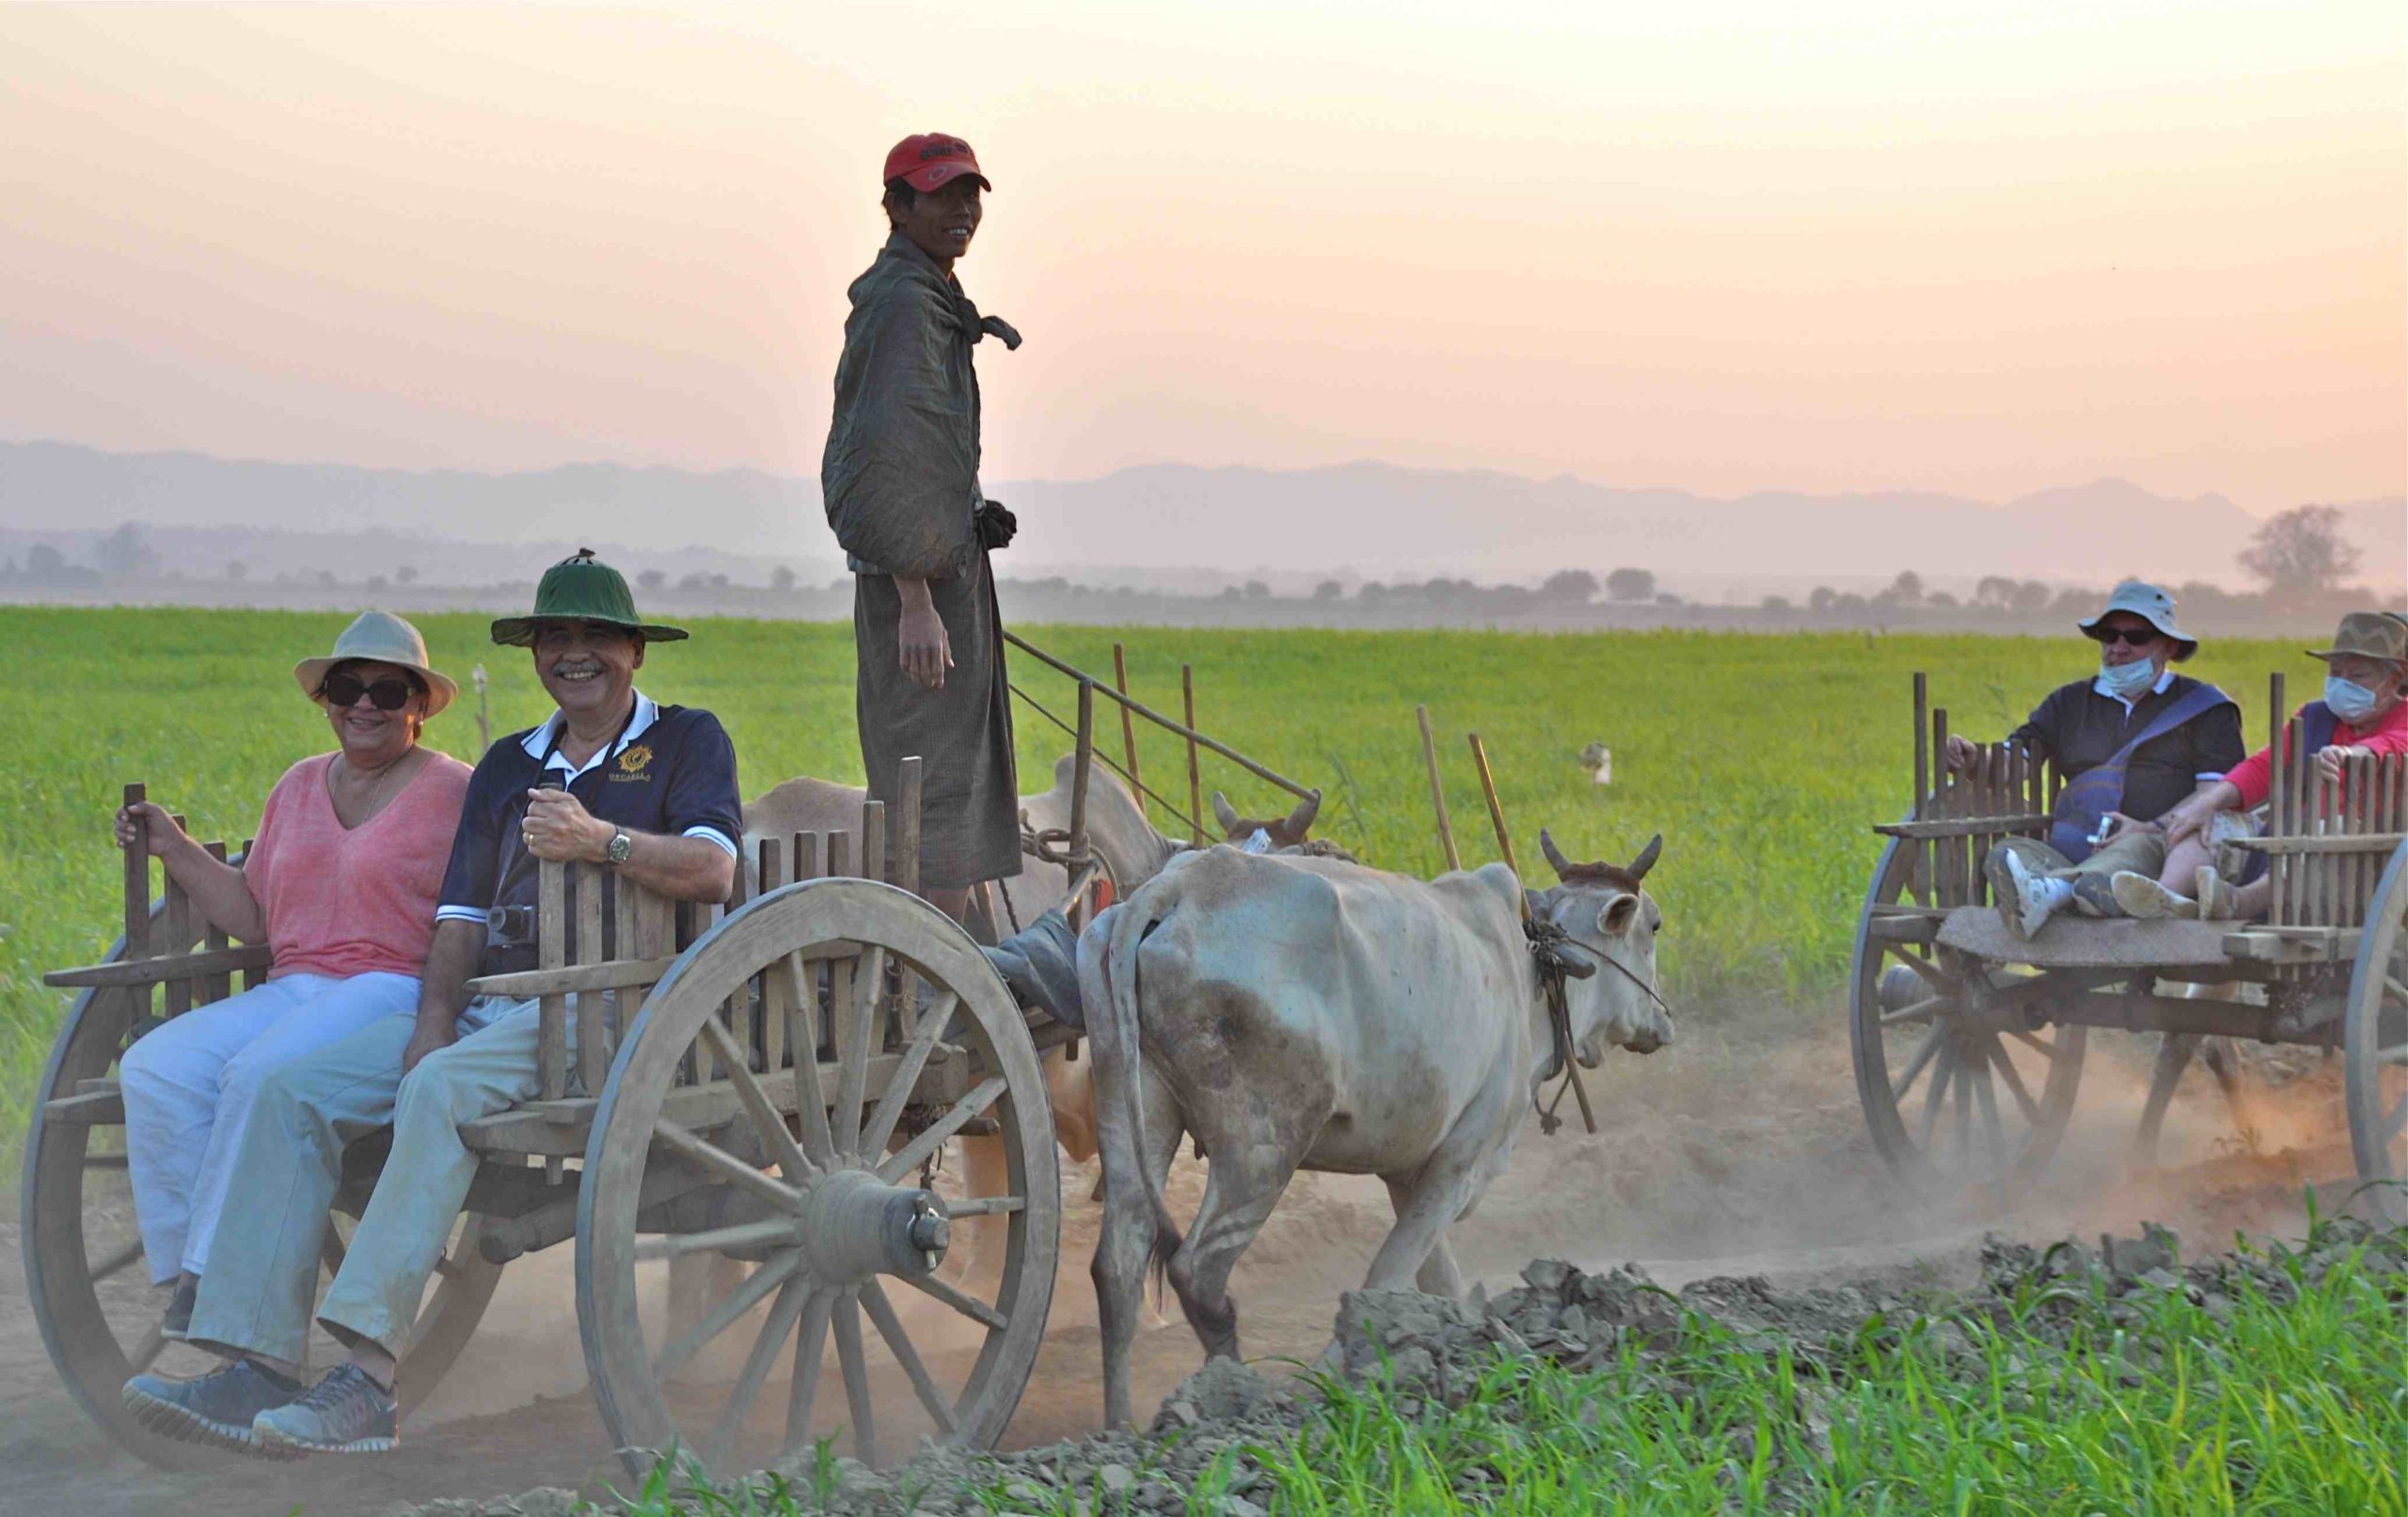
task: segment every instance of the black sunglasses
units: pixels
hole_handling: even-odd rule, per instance
[[[388,712],[402,710],[414,692],[412,685],[402,677],[387,676],[369,683],[347,672],[329,674],[323,682],[319,693],[333,707],[347,708],[356,705],[362,694],[367,694],[377,710]]]
[[[2120,643],[2135,648],[2144,646],[2162,636],[2154,629],[2118,629],[2102,627],[2090,631],[2089,636],[2103,644]]]

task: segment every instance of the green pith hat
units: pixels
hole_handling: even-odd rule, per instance
[[[639,620],[627,581],[617,570],[596,560],[591,548],[580,548],[576,554],[547,570],[539,584],[531,615],[499,618],[491,623],[492,640],[502,645],[533,646],[536,624],[543,621],[582,621],[622,627],[651,642],[685,640],[689,634],[678,627],[645,623]]]

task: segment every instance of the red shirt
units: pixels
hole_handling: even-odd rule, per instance
[[[470,770],[456,759],[433,751],[399,793],[360,827],[346,830],[337,816],[325,782],[335,754],[321,754],[294,765],[270,792],[257,838],[244,862],[248,886],[263,910],[273,958],[270,978],[303,972],[338,978],[376,972],[419,976],[431,943],[438,891],[462,811]]]
[[[2364,747],[2379,756],[2408,752],[2408,701],[2398,703],[2370,728],[2362,729],[2336,720],[2332,745]],[[2266,801],[2271,791],[2272,745],[2256,752],[2224,777],[2241,792],[2242,808],[2253,808]],[[2286,747],[2287,763],[2290,753]]]

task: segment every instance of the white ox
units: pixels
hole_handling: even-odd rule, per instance
[[[1542,833],[1561,884],[1529,895],[1503,863],[1427,882],[1325,858],[1253,856],[1219,847],[1177,861],[1082,940],[1080,969],[1100,1099],[1106,1211],[1093,1268],[1101,1304],[1108,1424],[1132,1421],[1130,1357],[1149,1260],[1161,1264],[1209,1355],[1237,1355],[1236,1310],[1226,1290],[1231,1272],[1297,1169],[1377,1175],[1386,1182],[1398,1220],[1373,1260],[1365,1286],[1460,1295],[1463,1281],[1445,1237],[1504,1166],[1539,1087],[1558,1064],[1546,978],[1522,913],[1561,935],[1556,953],[1578,976],[1564,981],[1572,1056],[1593,1068],[1609,1042],[1643,1053],[1669,1042],[1674,1030],[1653,988],[1660,912],[1640,883],[1661,850],[1659,836],[1628,866],[1568,863]],[[1163,1201],[1163,1181],[1182,1131],[1196,1134],[1210,1169],[1200,1210],[1183,1241]]]

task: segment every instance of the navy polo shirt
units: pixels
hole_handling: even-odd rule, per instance
[[[563,718],[557,712],[543,725],[493,743],[472,774],[436,913],[437,922],[455,920],[486,924],[491,908],[537,905],[539,872],[519,837],[529,792],[547,771],[594,815],[633,831],[705,838],[736,857],[742,830],[734,745],[716,718],[706,710],[659,705],[639,691],[626,729],[582,766],[572,766],[556,746]],[[489,944],[479,972],[495,973],[533,967],[533,953],[505,953]]]

